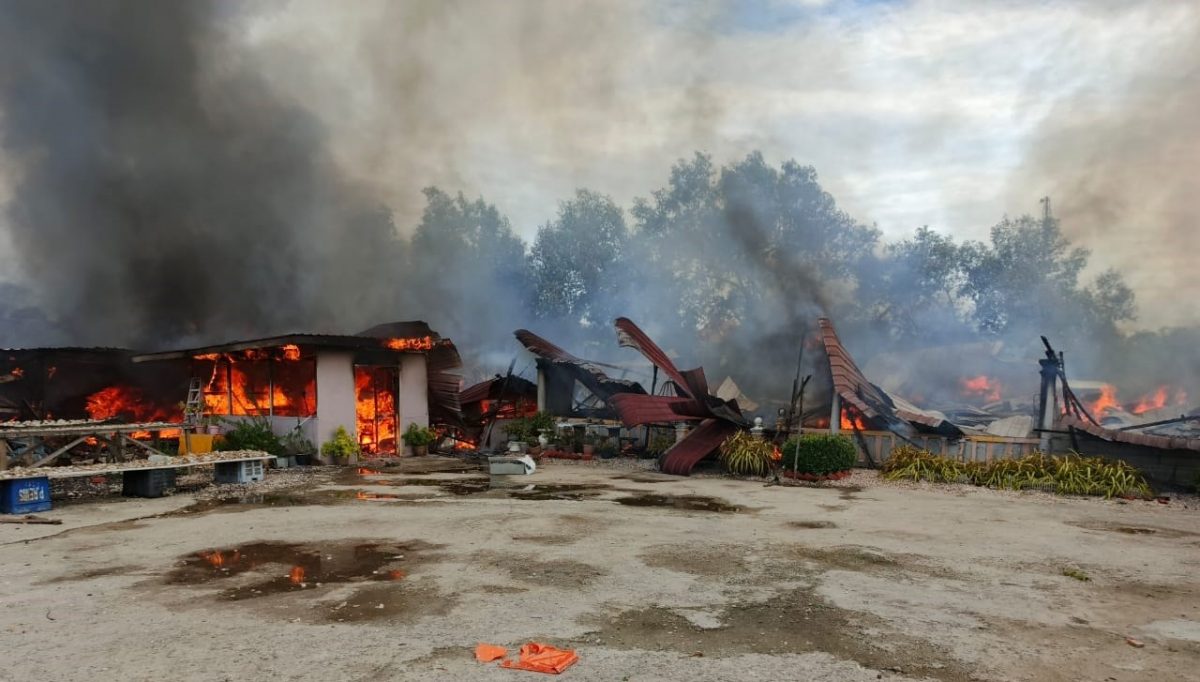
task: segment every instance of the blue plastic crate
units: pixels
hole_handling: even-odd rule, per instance
[[[18,479],[0,482],[0,512],[8,514],[26,514],[51,510],[51,504],[49,479],[45,477]]]

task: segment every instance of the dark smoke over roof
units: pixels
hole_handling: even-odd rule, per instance
[[[393,255],[390,223],[380,220],[377,208],[336,176],[324,150],[325,130],[302,108],[275,95],[253,70],[221,59],[222,7],[210,2],[49,1],[0,6],[0,93],[3,148],[21,167],[7,216],[13,243],[27,273],[74,343],[149,345],[164,339],[205,339],[312,326],[360,326],[377,317],[348,286],[351,274],[385,269]]]

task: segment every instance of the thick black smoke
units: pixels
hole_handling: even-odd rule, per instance
[[[385,212],[340,179],[325,152],[325,130],[298,104],[280,99],[252,70],[222,56],[223,18],[218,6],[209,2],[47,1],[0,4],[0,127],[6,161],[19,169],[5,220],[24,275],[73,343],[139,345],[292,329],[345,329],[374,322],[392,300],[367,299],[355,278],[394,267],[400,246]]]

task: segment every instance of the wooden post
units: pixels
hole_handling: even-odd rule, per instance
[[[9,447],[6,440],[0,437],[0,471],[6,470],[9,465]]]

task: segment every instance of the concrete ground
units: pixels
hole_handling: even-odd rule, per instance
[[[674,478],[633,470],[552,463],[529,477],[490,480],[479,472],[430,472],[434,465],[406,463],[407,470],[374,474],[326,469],[314,474],[272,473],[264,490],[237,498],[230,489],[211,489],[154,500],[74,502],[44,515],[65,520],[63,526],[0,526],[0,680],[519,680],[540,676],[473,661],[472,649],[480,641],[516,648],[530,639],[575,648],[581,661],[561,677],[568,680],[922,679],[955,680],[1186,680],[1200,676],[1200,512],[1194,502],[1121,502],[884,483],[867,471],[827,487],[781,487],[715,477]]]

